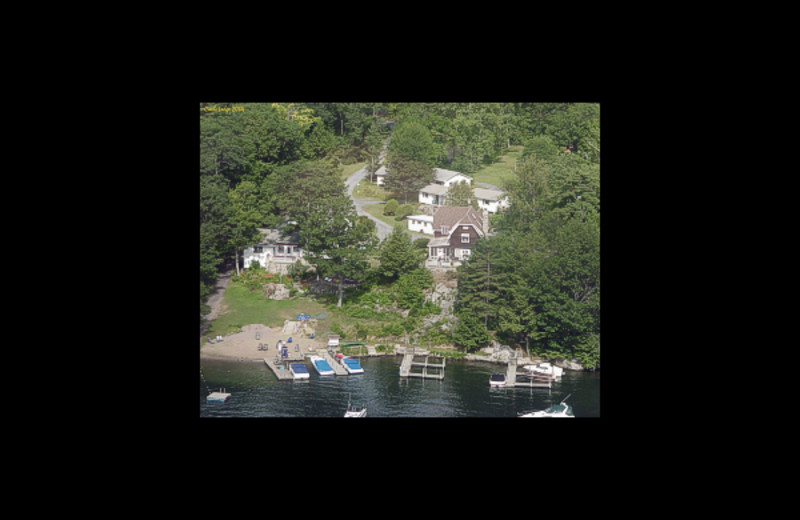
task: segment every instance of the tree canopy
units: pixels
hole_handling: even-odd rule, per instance
[[[338,305],[343,303],[343,278],[367,278],[370,272],[394,285],[398,300],[406,308],[418,308],[431,281],[429,272],[420,266],[425,250],[413,246],[405,230],[396,230],[377,251],[374,222],[356,215],[352,200],[347,196],[340,166],[364,160],[374,172],[393,121],[386,159],[388,189],[407,194],[433,181],[433,167],[446,168],[470,174],[493,162],[513,144],[524,147],[512,178],[503,186],[511,205],[492,219],[495,234],[477,240],[471,255],[459,269],[454,342],[471,351],[494,339],[523,347],[544,357],[577,359],[588,368],[600,367],[600,104],[588,103],[277,103],[230,104],[200,103],[200,315],[208,309],[203,305],[221,268],[234,262],[238,270],[238,252],[258,238],[257,228],[282,226],[298,230],[303,249],[321,274],[339,278]],[[475,204],[468,186],[451,186],[449,204]],[[403,206],[393,213],[408,212],[412,207]],[[417,323],[409,317],[406,329]],[[371,269],[369,256],[378,266]]]

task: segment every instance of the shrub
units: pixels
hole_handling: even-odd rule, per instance
[[[395,212],[395,220],[399,221],[403,220],[407,216],[412,214],[414,210],[414,206],[410,204],[404,204],[399,206]]]
[[[393,216],[398,207],[398,203],[396,199],[391,199],[387,201],[384,207],[383,214],[386,216]]]

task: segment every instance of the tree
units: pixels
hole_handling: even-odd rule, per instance
[[[236,269],[237,275],[240,274],[238,251],[246,246],[257,242],[260,237],[258,229],[263,223],[268,209],[265,205],[264,199],[260,197],[260,191],[253,181],[243,181],[235,188],[230,191],[229,197],[231,204],[232,212],[231,216],[232,226],[230,237],[232,247],[234,251]]]
[[[472,352],[488,344],[490,339],[484,325],[480,322],[478,318],[467,312],[462,312],[458,317],[458,322],[453,332],[453,340],[455,344],[466,348],[468,352]]]
[[[227,180],[220,174],[200,176],[200,291],[201,317],[204,312],[204,301],[215,284],[219,266],[230,253],[229,237],[231,230],[231,210]]]
[[[410,236],[401,225],[397,225],[387,239],[381,244],[380,263],[378,270],[379,274],[389,279],[396,280],[404,273],[412,271],[418,268],[424,259],[422,255],[427,252],[414,247],[411,241]]]
[[[531,155],[518,162],[514,178],[506,183],[504,187],[510,201],[510,207],[502,211],[497,228],[508,232],[516,230],[526,234],[534,228],[535,219],[539,218],[550,196],[548,185],[549,169],[548,162]]]
[[[433,181],[433,169],[435,153],[429,130],[418,123],[413,121],[401,124],[394,131],[389,143],[386,162],[387,166],[387,175],[384,181],[388,190],[405,193],[405,203],[408,203],[408,193],[418,190]]]
[[[489,318],[497,315],[494,303],[498,296],[498,292],[496,267],[492,264],[491,246],[495,241],[491,238],[479,238],[476,242],[471,254],[461,267],[458,276],[458,301],[460,306],[471,315],[483,320],[484,327],[488,327]]]
[[[338,307],[342,304],[344,277],[356,278],[368,269],[366,259],[377,241],[374,224],[369,219],[357,217],[352,200],[346,194],[346,188],[339,169],[324,161],[299,161],[279,169],[276,188],[280,195],[275,203],[288,219],[296,222],[301,243],[316,264],[320,274],[338,276]]]
[[[461,207],[470,206],[477,210],[479,209],[477,199],[474,195],[471,186],[465,180],[460,182],[451,184],[448,189],[444,205],[449,206]]]

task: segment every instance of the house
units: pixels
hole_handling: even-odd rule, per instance
[[[499,190],[479,188],[473,188],[473,194],[477,200],[478,205],[481,210],[485,210],[492,214],[497,213],[499,209],[509,207],[508,196],[504,196],[504,192]]]
[[[459,172],[438,168],[434,168],[434,182],[420,189],[418,199],[420,203],[436,205],[443,205],[450,185],[457,182],[465,182],[471,185],[471,178]]]
[[[485,236],[487,224],[488,214],[484,215],[470,207],[450,207],[444,206],[437,209],[433,217],[432,225],[435,237],[428,242],[428,266],[431,260],[439,264],[444,261],[462,260],[470,255],[476,240]]]
[[[376,182],[376,184],[380,186],[384,184],[384,179],[387,174],[386,171],[386,167],[382,165],[373,175],[374,175]]]
[[[299,244],[299,237],[296,231],[286,234],[278,230],[259,228],[262,238],[260,242],[244,249],[244,268],[249,268],[253,261],[258,261],[260,265],[269,272],[279,274],[288,274],[297,260],[305,264],[304,254]]]
[[[433,223],[434,217],[427,215],[412,215],[406,217],[408,221],[408,229],[411,231],[433,235]]]
[[[438,168],[434,168],[434,183],[448,187],[452,184],[458,182],[466,182],[467,184],[471,184],[471,178],[459,172]]]
[[[418,199],[419,203],[435,205],[443,205],[444,203],[448,188],[439,184],[431,184],[426,186],[419,191]]]

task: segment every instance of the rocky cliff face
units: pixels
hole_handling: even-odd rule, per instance
[[[429,301],[439,306],[442,310],[442,314],[452,314],[453,308],[455,301],[457,289],[449,287],[442,283],[436,283],[432,292],[425,297],[425,301]]]

